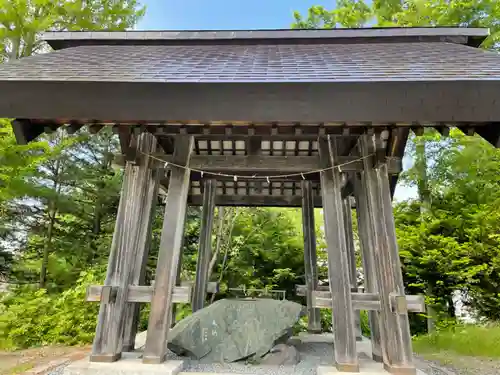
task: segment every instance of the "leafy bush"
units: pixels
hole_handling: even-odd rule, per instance
[[[36,290],[32,287],[19,287],[8,294],[4,295],[0,301],[0,349],[16,349],[51,344],[61,344],[72,345],[88,343],[92,341],[95,329],[97,313],[99,308],[98,304],[85,302],[85,294],[87,285],[102,282],[102,274],[97,271],[82,272],[75,287],[59,294],[51,295],[44,289]]]

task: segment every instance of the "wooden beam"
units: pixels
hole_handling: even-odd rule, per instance
[[[209,265],[212,254],[212,235],[215,206],[216,180],[212,179],[208,179],[203,182],[204,187],[201,225],[200,232],[198,253],[192,305],[192,311],[195,312],[203,308],[206,299]]]
[[[475,129],[478,135],[487,141],[496,148],[500,147],[500,122],[494,122],[492,123],[488,123],[481,126],[477,126]]]
[[[112,303],[101,302],[96,331],[92,349],[91,361],[104,362],[112,362],[118,360],[121,356],[125,320],[131,317],[127,315],[128,291],[128,286],[133,283],[134,278],[133,265],[136,260],[136,245],[141,237],[148,235],[149,222],[143,223],[138,219],[151,210],[151,200],[154,190],[155,178],[151,165],[151,158],[144,158],[142,163],[138,165],[127,163],[125,170],[122,190],[110,253],[105,286],[117,287],[116,300]],[[149,153],[153,152],[156,147],[155,137],[149,134],[138,139],[137,147],[138,151]]]
[[[132,146],[133,140],[132,130],[132,126],[120,125],[116,125],[111,129],[114,133],[118,134],[121,152],[125,161],[131,161],[135,162],[137,155],[135,151]]]
[[[355,136],[363,133],[365,128],[374,125],[370,123],[361,123],[351,124],[340,123],[336,124],[316,124],[312,125],[290,124],[279,124],[273,127],[271,124],[259,124],[257,127],[251,124],[241,125],[223,125],[209,124],[205,125],[169,124],[156,126],[156,136],[187,134],[195,136],[203,136],[212,139],[216,137],[222,137],[227,140],[229,136],[233,138],[238,137],[240,138],[248,136],[260,136],[269,139],[281,140],[306,139],[316,140],[321,131],[332,136],[347,137],[346,128],[349,128],[349,136],[355,137]],[[377,128],[382,126],[375,124]],[[228,135],[228,129],[230,129],[230,135]],[[296,132],[300,128],[300,133]]]
[[[295,287],[295,291],[297,296],[306,296],[307,290],[307,286],[305,285],[296,285]],[[325,291],[329,292],[330,291],[329,286],[322,286],[318,285],[315,290],[316,291]]]
[[[140,224],[134,246],[135,259],[132,263],[131,268],[131,285],[144,285],[149,252],[152,238],[152,225],[156,208],[159,187],[159,183],[163,170],[154,169],[150,171],[150,182],[145,193],[145,203],[141,210],[136,218]],[[124,317],[125,321],[123,344],[122,350],[125,352],[133,351],[135,346],[135,342],[140,316],[140,304],[129,304],[126,308]],[[146,133],[140,136],[139,143],[144,138],[149,138],[151,143],[151,148],[156,148],[156,138],[152,135]],[[149,157],[145,157],[140,160],[143,163],[150,163]]]
[[[252,195],[248,196],[234,195],[219,195],[215,197],[215,206],[236,206],[259,207],[301,207],[302,203],[302,196],[286,196]],[[190,195],[188,199],[188,204],[195,206],[201,206],[203,201],[202,195]],[[314,196],[313,201],[314,207],[322,207],[322,203],[321,196]]]
[[[261,154],[262,141],[262,137],[256,136],[251,136],[245,139],[246,147],[246,155],[255,157]],[[253,194],[254,195],[262,193],[262,181],[256,181],[253,188],[248,188],[247,195]],[[248,132],[256,130],[254,128],[250,128]]]
[[[176,286],[181,284],[182,270],[182,266],[183,258],[182,249],[184,249],[184,243],[185,237],[184,235],[181,244],[181,253],[178,260],[176,277],[175,284]],[[170,327],[171,327],[175,326],[177,319],[177,305],[173,304],[171,308],[171,318]],[[154,279],[151,281],[151,285],[154,285],[155,280]],[[186,209],[185,218],[185,222],[187,219],[187,211]],[[173,300],[175,297],[175,286],[174,289],[174,293]]]
[[[367,219],[368,209],[365,195],[362,193],[364,190],[363,182],[359,174],[353,175],[354,195],[356,203],[358,230],[358,234],[360,245],[364,277],[364,281],[365,291],[369,293],[378,293],[377,278],[375,273],[374,256],[375,252],[373,238],[375,235]],[[382,355],[380,329],[380,317],[378,311],[369,311],[368,313],[371,336],[372,358],[377,362],[383,362]]]
[[[207,285],[206,292],[210,294],[212,294],[219,293],[220,289],[220,286],[218,282],[210,281],[206,283],[208,284]],[[181,286],[191,286],[192,289],[194,286],[194,282],[192,281],[182,281],[181,284]]]
[[[357,277],[356,258],[353,235],[352,214],[351,202],[349,197],[345,197],[342,202],[342,209],[343,213],[346,242],[349,277],[351,291],[353,290],[357,290]],[[355,309],[354,313],[356,340],[360,342],[362,338],[361,327],[361,320],[360,313],[359,309]]]
[[[73,121],[66,127],[66,132],[71,135],[74,134],[83,127],[84,124]]]
[[[44,124],[38,124],[26,119],[14,119],[11,123],[13,129],[14,135],[18,144],[24,145],[31,141],[35,139],[44,132]]]
[[[426,311],[425,301],[425,297],[421,295],[415,295],[397,296],[393,295],[391,298],[391,306],[394,313],[417,312],[421,313]],[[366,293],[352,292],[351,295],[352,303],[355,310],[381,311],[380,295],[377,293]],[[321,308],[331,308],[332,302],[331,292],[327,291],[321,291],[317,290],[312,293],[315,306]],[[401,300],[405,300],[405,305],[401,306]]]
[[[386,155],[390,158],[396,157],[398,160],[402,160],[409,135],[410,131],[410,127],[395,127],[390,130],[389,137],[387,141],[386,151]],[[388,165],[388,168],[390,172],[388,173],[391,175],[390,179],[391,197],[394,197],[395,190],[400,172],[394,173],[393,166]],[[400,171],[403,169],[401,167]]]
[[[129,285],[128,289],[127,302],[130,303],[150,303],[152,300],[154,290],[154,286],[133,285]],[[190,303],[192,287],[190,286],[176,286],[173,291],[173,295],[172,299],[173,303]],[[102,301],[103,295],[103,290],[106,286],[93,285],[88,287],[87,286],[86,299],[87,302],[98,302]],[[114,288],[117,292],[118,287]]]
[[[302,195],[302,221],[303,227],[304,249],[305,278],[307,289],[306,296],[308,315],[308,331],[312,333],[321,333],[321,318],[319,309],[313,307],[313,301],[312,292],[318,288],[318,270],[317,263],[316,240],[315,230],[314,207],[314,199],[311,181],[303,181],[301,185]]]
[[[319,158],[316,156],[274,156],[252,155],[192,155],[189,165],[189,168],[201,170],[208,172],[218,172],[232,174],[237,174],[248,173],[252,174],[265,173],[279,174],[298,173],[317,170],[319,163]],[[363,165],[362,160],[355,156],[343,156],[336,159],[335,165],[349,163],[342,166],[342,171],[360,171]],[[402,166],[400,158],[392,158],[388,161],[391,173],[400,173]],[[172,156],[161,153],[153,154],[154,157],[162,159],[162,164],[165,162],[172,162]]]
[[[356,339],[354,327],[354,318],[350,287],[347,250],[346,245],[344,222],[342,210],[341,181],[341,175],[337,168],[321,172],[321,186],[323,201],[324,223],[327,246],[329,283],[332,296],[332,308],[334,339],[334,354],[337,371],[359,372],[359,367],[356,349]],[[335,142],[329,136],[319,138],[318,146],[322,169],[335,165]]]
[[[381,339],[384,368],[391,373],[398,374],[415,374],[416,370],[413,364],[413,356],[408,316],[407,314],[394,314],[391,299],[391,294],[395,293],[400,296],[404,295],[404,287],[396,238],[387,165],[382,165],[375,169],[368,161],[364,161],[364,169],[361,175],[364,189],[363,193],[367,202],[367,211],[366,219],[372,229],[375,253],[374,257],[375,273],[377,277],[378,287],[381,298]],[[364,135],[360,137],[359,146],[361,155],[369,155],[376,149],[376,145],[379,141],[378,137],[371,135]]]
[[[190,173],[187,168],[172,166],[170,168],[170,179],[166,203],[156,271],[156,280],[149,318],[147,335],[143,358],[143,363],[163,363],[167,352],[167,336],[171,323],[172,292],[175,284],[180,255],[185,223],[188,192],[190,183]],[[193,146],[193,138],[189,136],[179,136],[176,140],[174,156],[176,164],[184,166],[188,165]]]
[[[103,127],[103,125],[101,124],[92,124],[88,126],[90,135],[91,134],[97,134]]]

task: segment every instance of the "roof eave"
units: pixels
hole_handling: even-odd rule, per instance
[[[52,48],[59,49],[88,44],[112,45],[117,44],[159,44],[163,45],[180,44],[243,44],[250,43],[254,44],[277,43],[355,43],[373,41],[383,42],[442,41],[448,41],[478,47],[489,35],[489,29],[483,28],[471,28],[445,27],[433,28],[420,27],[416,28],[370,28],[358,29],[268,30],[204,31],[113,31],[45,32],[42,37]]]

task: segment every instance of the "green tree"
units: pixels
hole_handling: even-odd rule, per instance
[[[328,10],[320,6],[314,6],[309,9],[307,17],[303,17],[299,12],[294,12],[295,23],[291,24],[293,28],[325,28],[348,27],[361,27],[371,25],[384,27],[397,26],[451,26],[449,25],[476,27],[486,27],[491,29],[491,36],[482,44],[486,47],[494,47],[496,42],[500,41],[500,25],[498,21],[500,14],[500,4],[495,0],[408,0],[404,1],[394,0],[376,0],[372,2],[361,0],[343,0],[337,1],[334,9]]]
[[[34,228],[43,229],[38,231],[38,240],[42,240],[44,249],[41,257],[39,286],[44,288],[57,218],[61,212],[61,207],[65,206],[64,211],[68,211],[74,200],[66,198],[72,193],[68,185],[71,178],[76,178],[75,155],[71,161],[68,154],[64,152],[67,146],[77,141],[73,136],[62,140],[64,132],[56,132],[55,136],[48,136],[40,142],[32,143],[26,146],[19,146],[15,142],[12,130],[3,119],[0,123],[1,140],[0,144],[0,210],[3,214],[0,220],[0,238],[21,239],[20,229],[27,230],[34,235]],[[48,48],[39,39],[39,33],[48,30],[122,30],[132,27],[144,14],[145,10],[137,0],[0,0],[0,61],[13,60],[44,51]],[[92,233],[96,237],[100,231],[102,212],[108,203],[98,195],[93,201],[94,219]],[[105,157],[97,168],[100,172],[107,173],[110,166],[109,156]],[[103,179],[98,183],[97,190],[102,192],[105,183]],[[80,147],[76,152],[84,153],[84,148]],[[88,243],[95,244],[95,238]],[[87,142],[87,152],[91,142]],[[33,236],[31,242],[36,242]]]
[[[40,32],[48,30],[69,30],[73,31],[82,30],[122,30],[133,27],[144,14],[145,8],[140,6],[139,1],[135,0],[0,0],[0,60],[10,60],[32,55],[43,50],[44,46],[38,37]]]
[[[402,175],[401,182],[417,187],[418,201],[404,202],[396,206],[395,215],[406,286],[409,291],[415,293],[427,293],[430,301],[440,306],[441,312],[449,316],[455,316],[451,295],[454,290],[465,290],[469,296],[467,300],[484,318],[499,319],[498,310],[500,298],[497,261],[498,257],[496,240],[498,193],[491,191],[498,187],[497,175],[500,165],[496,163],[498,151],[478,137],[465,137],[455,128],[449,138],[443,138],[435,130],[427,130],[419,137],[412,136],[406,150],[413,160],[413,166]],[[295,11],[293,28],[328,28],[362,26],[461,26],[490,28],[491,34],[481,46],[485,48],[497,48],[500,37],[500,2],[493,0],[416,0],[398,1],[376,0],[372,2],[349,0],[337,3],[334,9],[328,10],[322,7],[312,7],[305,18]]]

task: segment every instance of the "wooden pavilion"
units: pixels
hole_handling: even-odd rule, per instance
[[[173,303],[188,300],[191,288],[176,285],[187,204],[203,206],[199,261],[192,302],[194,309],[202,308],[207,287],[207,268],[213,214],[215,205],[303,207],[307,298],[310,331],[320,331],[318,307],[333,309],[335,363],[339,371],[359,372],[356,349],[355,310],[370,310],[373,355],[393,374],[415,374],[407,312],[422,309],[418,296],[405,296],[391,202],[409,132],[421,133],[425,127],[433,127],[445,134],[450,126],[458,127],[471,136],[476,132],[497,147],[500,133],[500,56],[477,48],[488,34],[488,30],[453,28],[397,28],[383,29],[201,31],[51,32],[43,37],[57,51],[3,64],[0,71],[0,116],[11,118],[18,143],[25,143],[62,126],[72,133],[87,125],[92,133],[110,125],[119,136],[125,169],[124,180],[105,286],[89,288],[89,298],[101,303],[91,361],[114,362],[133,346],[137,328],[138,302],[152,304],[143,362],[158,363],[164,362]],[[142,284],[151,233],[152,210],[160,187],[167,192],[165,214],[154,286]],[[318,290],[313,207],[323,207],[327,242],[330,291]],[[357,291],[354,278],[355,268],[350,199],[355,201],[365,277],[365,294]]]

